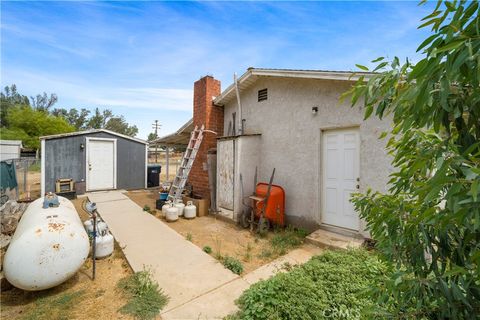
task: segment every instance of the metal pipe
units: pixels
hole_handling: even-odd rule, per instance
[[[243,129],[242,112],[242,108],[240,98],[240,93],[238,85],[237,76],[235,72],[234,75],[234,81],[236,92],[238,108],[239,117],[239,127],[238,125],[239,130],[239,134],[242,135],[243,133]]]
[[[97,226],[97,216],[96,209],[92,211],[93,225],[93,232],[92,251],[92,280],[95,280],[96,268],[96,246]]]

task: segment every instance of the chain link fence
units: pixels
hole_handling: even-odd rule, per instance
[[[1,205],[9,200],[28,199],[38,199],[41,195],[41,163],[40,159],[30,158],[21,158],[17,159],[14,159],[2,161],[2,167],[0,180],[1,180]],[[12,185],[12,180],[15,180],[17,186],[14,188],[8,187]],[[15,174],[13,175],[7,173],[14,169]]]

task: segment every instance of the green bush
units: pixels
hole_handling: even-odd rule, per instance
[[[222,262],[225,267],[226,268],[230,270],[234,273],[240,275],[243,271],[243,266],[241,262],[237,259],[233,257],[227,256],[225,256]]]
[[[243,293],[237,301],[240,311],[229,319],[297,319],[301,320],[316,319],[368,319],[373,316],[366,313],[374,304],[373,299],[363,293],[365,289],[379,282],[382,275],[387,274],[387,267],[374,255],[362,249],[344,251],[328,251],[319,256],[315,256],[308,262],[301,266],[291,267],[291,271],[286,273],[280,273],[269,279],[256,283]]]
[[[203,247],[203,251],[207,253],[208,254],[212,253],[212,248],[209,246],[207,245]]]
[[[170,298],[164,294],[152,277],[151,271],[145,270],[140,272],[137,272],[122,279],[118,282],[117,286],[124,292],[128,299],[128,301],[119,311],[124,314],[128,314],[138,319],[154,319],[168,302]]]

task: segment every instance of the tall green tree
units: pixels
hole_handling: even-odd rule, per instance
[[[67,123],[63,118],[53,116],[43,111],[36,110],[28,106],[17,105],[10,109],[7,115],[9,126],[0,128],[0,137],[3,139],[19,139],[23,141],[24,146],[36,149],[40,147],[39,137],[42,136],[63,133],[71,132],[75,130],[75,128]]]
[[[29,105],[29,101],[28,97],[20,94],[17,91],[16,85],[12,84],[11,86],[6,86],[0,94],[0,126],[8,126],[7,116],[8,110],[9,110],[16,105]]]
[[[55,108],[51,113],[52,115],[61,117],[65,119],[68,123],[76,128],[76,130],[84,130],[88,128],[88,124],[90,111],[84,108],[80,109],[72,108],[68,110],[64,108]]]
[[[106,129],[122,134],[134,137],[138,132],[138,128],[134,125],[129,125],[125,120],[123,116],[115,117],[113,117],[108,120],[105,126],[105,130]]]
[[[393,158],[394,172],[391,176],[389,193],[384,194],[370,191],[353,197],[354,205],[368,224],[372,237],[378,241],[378,249],[396,271],[393,278],[384,280],[384,284],[377,288],[376,295],[386,307],[380,318],[390,317],[418,319],[476,319],[480,313],[480,22],[478,1],[456,1],[452,2],[439,2],[433,12],[424,18],[420,28],[431,27],[432,34],[418,47],[424,58],[414,64],[409,61],[402,63],[397,57],[390,61],[380,58],[373,60],[375,74],[368,79],[361,77],[349,93],[353,105],[362,102],[366,118],[373,116],[393,120],[393,128],[389,134],[388,148]],[[361,70],[368,71],[366,67],[357,65]]]

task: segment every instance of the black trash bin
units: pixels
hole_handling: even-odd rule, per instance
[[[157,187],[160,185],[160,181],[161,165],[159,164],[149,164],[147,168],[147,186],[150,187]]]

